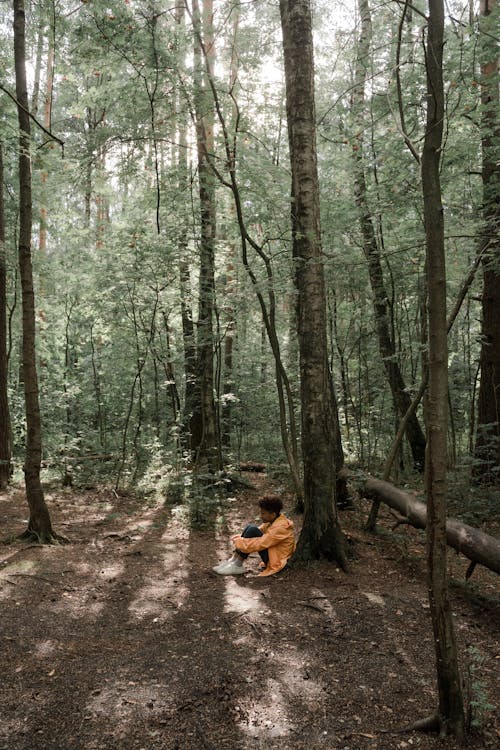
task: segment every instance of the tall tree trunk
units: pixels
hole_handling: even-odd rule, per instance
[[[180,301],[184,356],[185,393],[181,420],[180,439],[184,448],[190,452],[201,442],[201,418],[194,419],[194,414],[199,412],[200,397],[197,376],[197,354],[195,330],[193,320],[192,292],[189,266],[188,223],[186,216],[182,215],[179,218],[180,229],[179,242],[179,279]],[[177,124],[177,163],[179,192],[187,201],[190,188],[188,176],[188,154],[187,119],[179,89],[177,89],[176,94],[178,104],[176,116]],[[183,70],[185,53],[183,49],[185,29],[185,2],[179,1],[175,9],[178,63]]]
[[[197,330],[198,354],[197,376],[200,387],[200,408],[193,414],[191,434],[196,466],[215,472],[221,467],[220,454],[218,448],[218,432],[214,399],[214,341],[213,324],[215,297],[215,286],[214,273],[216,222],[215,191],[215,177],[210,165],[214,152],[214,111],[207,76],[213,77],[213,70],[215,58],[215,43],[213,29],[213,0],[203,0],[203,9],[201,18],[198,0],[193,0],[193,19],[195,35],[195,97],[199,192],[201,217],[199,297],[199,309]],[[207,75],[203,73],[206,64]]]
[[[43,123],[46,129],[50,131],[51,125],[52,101],[54,66],[54,31],[52,27],[49,30],[49,39],[47,57],[47,66],[43,113]],[[45,203],[46,195],[46,185],[48,177],[48,173],[46,168],[42,167],[41,180],[40,205],[39,251],[43,264],[47,250],[47,208]]]
[[[236,255],[236,240],[231,240],[229,247],[229,256],[226,262],[226,279],[224,299],[224,309],[226,321],[224,334],[223,363],[224,367],[223,400],[221,414],[221,442],[224,448],[229,450],[231,446],[232,418],[232,400],[231,395],[234,389],[233,376],[233,351],[236,332],[236,318],[234,300],[237,288],[237,278],[235,272],[234,260]],[[231,128],[234,137],[238,124],[238,112],[236,104],[238,73],[238,40],[240,16],[239,6],[235,5],[233,11],[233,18],[231,48],[231,57],[229,87],[233,100]],[[234,202],[231,206],[231,213],[236,220]]]
[[[20,216],[19,239],[19,260],[22,294],[22,358],[27,430],[25,463],[24,468],[27,499],[30,513],[29,524],[24,536],[36,538],[41,542],[51,542],[55,535],[52,529],[50,517],[45,501],[40,479],[42,447],[38,384],[36,366],[35,327],[35,304],[31,252],[32,210],[30,142],[30,124],[26,77],[25,38],[25,13],[23,0],[14,0],[14,43],[17,107],[20,132],[19,145],[19,186]]]
[[[40,17],[37,35],[37,45],[36,50],[33,83],[31,107],[31,112],[35,117],[37,114],[39,104],[40,84],[44,40],[45,24],[45,14],[42,9],[40,13]]]
[[[289,465],[296,494],[298,508],[303,508],[303,498],[302,483],[298,466],[297,433],[296,429],[294,400],[291,386],[282,361],[278,336],[276,330],[276,299],[271,261],[262,248],[248,233],[243,214],[242,199],[236,175],[236,135],[239,129],[234,127],[234,138],[230,139],[229,132],[219,99],[213,76],[209,74],[208,79],[222,131],[226,158],[229,168],[230,182],[226,182],[213,162],[211,166],[223,185],[230,188],[233,195],[241,242],[241,255],[243,264],[251,281],[261,308],[264,326],[268,336],[274,358],[280,417],[280,427],[283,445]],[[268,303],[260,290],[260,284],[248,259],[248,246],[255,251],[266,266]],[[232,99],[237,112],[236,99]],[[211,68],[207,64],[207,71]]]
[[[482,164],[484,228],[480,248],[486,248],[483,265],[482,319],[480,365],[481,375],[477,408],[478,418],[475,451],[476,464],[474,474],[477,481],[492,484],[498,483],[500,479],[500,320],[498,314],[500,307],[500,139],[498,61],[498,44],[492,37],[498,27],[500,13],[496,0],[481,0],[481,30],[486,33],[491,28],[491,34],[483,33],[482,40],[481,78],[482,130]]]
[[[397,353],[390,323],[392,311],[385,283],[377,237],[368,201],[364,162],[364,140],[363,136],[366,77],[372,36],[372,26],[368,0],[358,0],[358,7],[361,20],[361,29],[358,41],[354,88],[352,98],[353,125],[355,129],[355,139],[352,145],[352,154],[354,166],[354,180],[355,198],[359,213],[363,244],[363,250],[368,263],[368,269],[373,298],[374,313],[380,353],[386,373],[392,396],[399,417],[403,418],[411,403],[411,397],[407,390],[397,359]],[[425,457],[425,437],[415,413],[407,420],[406,434],[411,450],[415,468],[422,471],[424,467]]]
[[[11,473],[11,455],[10,420],[8,398],[8,366],[7,343],[7,274],[5,240],[5,221],[3,199],[3,146],[0,141],[0,491],[5,490],[8,484]]]
[[[429,601],[434,635],[439,701],[438,715],[442,735],[450,733],[462,739],[465,729],[463,703],[452,617],[448,594],[447,577],[446,505],[447,487],[448,357],[446,309],[446,272],[444,242],[444,223],[440,179],[440,157],[442,146],[444,111],[444,95],[442,69],[444,22],[443,0],[430,0],[426,49],[427,97],[427,122],[421,164],[425,227],[428,299],[428,325],[429,383],[426,402],[427,447],[425,480],[427,499],[427,552]]]
[[[322,554],[346,567],[345,553],[335,505],[335,448],[338,430],[332,380],[328,362],[325,281],[322,261],[315,123],[313,43],[310,0],[280,0],[286,87],[288,132],[292,175],[292,222],[295,281],[298,292],[298,327],[300,362],[302,424],[302,449],[304,472],[304,522],[297,549],[296,558],[305,560],[319,558]]]

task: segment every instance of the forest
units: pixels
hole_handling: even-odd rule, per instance
[[[500,623],[500,223],[499,10],[496,0],[2,0],[0,6],[0,588],[5,664],[0,749],[249,750],[363,750],[367,748],[496,748],[500,744],[498,627]],[[221,579],[211,569],[269,492],[280,496],[295,527],[297,547],[286,569],[261,579],[253,556],[243,577]]]

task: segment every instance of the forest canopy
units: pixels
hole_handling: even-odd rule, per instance
[[[300,414],[297,302],[290,216],[290,168],[279,8],[267,2],[215,2],[209,19],[206,6],[128,0],[76,2],[26,2],[26,65],[29,103],[33,209],[32,244],[38,370],[44,467],[67,482],[113,481],[118,486],[167,484],[208,449],[208,465],[217,469],[253,458],[275,468],[297,460]],[[425,132],[425,41],[427,19],[424,4],[387,3],[369,8],[369,26],[361,2],[318,2],[313,7],[316,130],[329,360],[335,390],[343,451],[347,462],[376,470],[383,462],[402,417],[426,374],[425,232],[419,161]],[[453,0],[446,5],[444,29],[444,133],[440,163],[447,273],[446,304],[451,311],[480,252],[485,251],[484,270],[496,279],[499,162],[485,173],[498,151],[498,120],[491,103],[498,103],[498,9],[481,17],[475,3]],[[21,360],[21,286],[17,256],[19,234],[18,141],[11,7],[2,2],[0,139],[3,157],[2,263],[5,269],[5,349],[12,461],[16,470],[22,465],[26,433]],[[481,414],[481,343],[497,333],[484,330],[489,314],[482,307],[483,272],[476,272],[449,333],[448,465],[483,469],[496,478],[498,442],[495,414]],[[401,467],[422,469],[425,440],[421,405],[397,459]]]

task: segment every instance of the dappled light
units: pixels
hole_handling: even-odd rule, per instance
[[[5,547],[0,560],[0,591],[5,652],[5,678],[0,694],[6,713],[0,729],[0,746],[22,750],[45,750],[49,734],[57,729],[62,746],[79,750],[168,749],[182,738],[181,750],[197,750],[206,738],[227,750],[253,750],[255,743],[279,750],[322,750],[330,745],[351,750],[396,749],[377,728],[391,728],[424,713],[433,700],[432,641],[429,633],[422,542],[413,529],[403,549],[387,537],[375,546],[362,530],[363,513],[350,513],[351,533],[356,540],[357,558],[349,577],[325,562],[266,578],[258,578],[258,555],[250,556],[242,576],[217,576],[210,567],[230,551],[228,537],[255,515],[255,493],[251,491],[229,506],[226,529],[190,530],[182,515],[161,507],[141,509],[132,498],[97,512],[92,493],[59,514],[77,543],[51,547]],[[492,598],[493,574],[485,570],[478,581],[489,601],[486,620],[473,601],[457,593],[457,634],[468,641],[473,637],[479,649],[472,664],[478,663],[489,696],[498,676],[496,649],[497,607]],[[492,732],[496,731],[489,717],[489,728],[471,749],[495,748]],[[434,740],[421,737],[416,745],[421,750],[432,750]],[[7,515],[13,511],[12,496],[9,505],[0,500]],[[456,575],[463,562],[457,558],[452,561]]]
[[[154,580],[150,580],[137,592],[135,598],[129,603],[129,610],[133,616],[140,620],[146,617],[154,617],[156,622],[162,622],[170,616],[173,610],[182,606],[189,594],[189,590],[186,581],[188,575],[187,554],[189,539],[189,530],[173,518],[155,549],[158,568],[158,577]]]
[[[241,614],[251,613],[265,617],[269,615],[269,610],[263,597],[261,592],[257,590],[248,590],[240,583],[238,578],[233,578],[229,576],[223,578],[225,586],[225,611],[230,613]]]
[[[0,750],[463,750],[500,750],[500,633],[500,172],[498,0],[278,0],[3,0],[0,11]]]

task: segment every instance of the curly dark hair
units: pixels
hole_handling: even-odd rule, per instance
[[[272,494],[266,494],[259,499],[259,507],[270,512],[280,515],[283,507],[283,503],[281,499],[278,495]]]

